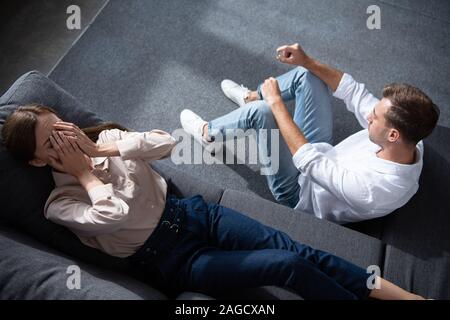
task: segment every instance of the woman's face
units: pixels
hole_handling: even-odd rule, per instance
[[[36,140],[35,159],[31,160],[30,163],[32,166],[42,167],[50,163],[50,157],[53,157],[54,159],[58,159],[57,153],[53,148],[49,138],[50,138],[55,123],[62,120],[53,113],[44,113],[37,116],[37,121],[35,131]]]

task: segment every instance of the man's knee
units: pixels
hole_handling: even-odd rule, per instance
[[[310,71],[306,71],[304,75],[304,78],[303,85],[307,85],[316,93],[317,93],[325,95],[330,95],[327,85],[319,78],[311,72]]]
[[[308,70],[302,67],[295,68],[295,75],[293,80],[294,86],[294,91],[300,90],[302,92],[309,91],[313,94],[327,95],[328,93],[326,84],[318,77]]]
[[[309,70],[301,66],[297,66],[299,67],[294,68],[295,72],[299,75],[302,75],[309,72]]]

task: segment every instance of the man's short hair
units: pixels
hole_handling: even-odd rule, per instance
[[[397,129],[400,133],[404,141],[412,144],[416,144],[430,134],[437,124],[440,112],[439,109],[428,96],[419,89],[410,85],[393,83],[384,87],[383,92],[383,97],[389,99],[392,105],[386,113],[385,116],[388,126]]]

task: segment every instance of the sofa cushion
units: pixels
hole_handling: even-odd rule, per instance
[[[392,246],[388,245],[386,249],[386,255],[384,267],[384,277],[405,289],[428,298],[437,299],[450,299],[450,251],[435,253],[430,251],[428,255],[420,256],[406,252]]]
[[[220,200],[224,191],[223,189],[194,177],[161,161],[159,161],[151,164],[152,168],[158,172],[168,181],[170,181],[171,192],[180,197],[189,197],[200,194],[208,202],[218,203]]]
[[[45,246],[28,237],[13,231],[4,227],[0,227],[0,299],[99,299],[103,300],[116,299],[149,299],[156,300],[167,299],[164,295],[141,282],[122,274],[102,269],[71,258]],[[75,273],[69,266],[77,266],[80,271],[80,289],[69,289],[66,282],[73,283],[69,277]]]
[[[47,105],[55,109],[63,119],[74,122],[81,127],[85,127],[97,124],[104,121],[94,113],[86,109],[70,94],[44,75],[38,71],[30,71],[19,78],[15,82],[0,98],[1,118],[2,123],[5,118],[11,111],[15,110],[17,106],[32,103],[39,103]]]
[[[220,202],[221,205],[235,210],[247,215],[256,220],[286,233],[293,239],[314,248],[326,251],[348,260],[363,268],[366,268],[371,265],[378,265],[382,270],[383,264],[384,245],[378,240],[341,226],[317,218],[308,214],[282,206],[256,196],[241,192],[227,189],[224,193]],[[295,299],[299,297],[287,290],[270,287],[265,287],[252,290],[251,296],[257,296],[261,299],[279,298],[284,299]],[[236,294],[240,297],[242,292]]]

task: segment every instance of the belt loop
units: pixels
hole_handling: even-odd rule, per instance
[[[164,220],[163,222],[162,220],[161,227],[168,227],[168,229],[171,225],[171,224],[168,220]]]
[[[174,223],[175,224],[173,224],[170,226],[170,230],[174,229],[175,234],[177,234],[179,231],[179,225]]]

